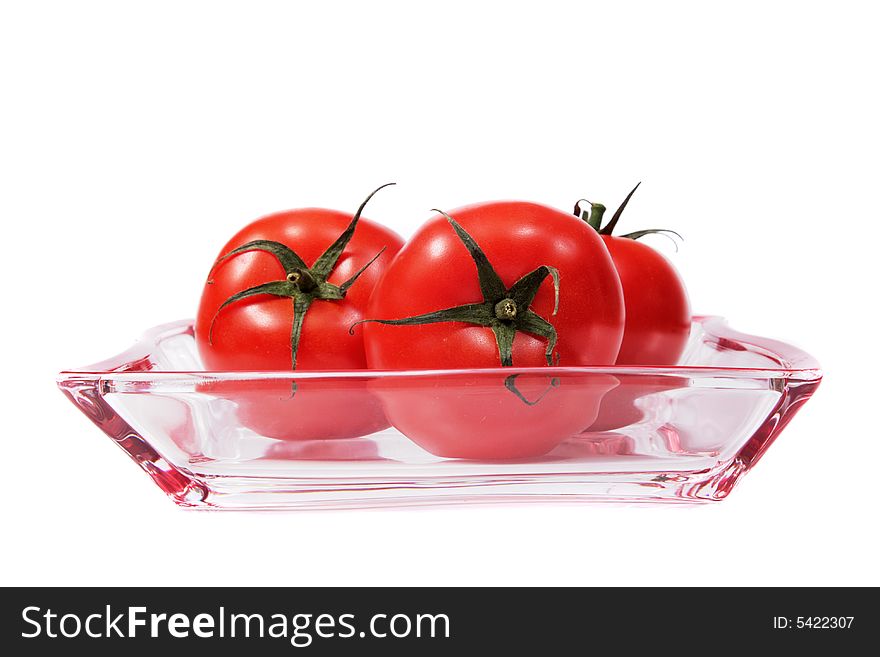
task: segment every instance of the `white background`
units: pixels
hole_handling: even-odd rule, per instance
[[[877,389],[878,174],[877,21],[869,2],[660,3],[446,2],[438,3],[27,2],[2,4],[0,16],[0,195],[2,291],[2,584],[407,584],[879,584],[877,529],[878,452]],[[151,325],[194,315],[206,271],[221,245],[245,222],[274,210],[318,204],[352,211],[369,190],[391,179],[400,185],[376,197],[369,210],[407,236],[436,207],[513,196],[568,208],[581,195],[615,206],[638,179],[644,181],[620,227],[674,227],[687,237],[678,255],[657,239],[686,278],[696,312],[724,314],[741,330],[793,341],[817,356],[827,373],[823,385],[752,473],[725,503],[690,508],[561,506],[287,513],[198,513],[179,510],[54,388],[55,372],[116,354]]]

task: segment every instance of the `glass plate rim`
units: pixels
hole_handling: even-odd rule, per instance
[[[815,358],[799,348],[780,341],[744,333],[732,329],[725,318],[715,315],[694,315],[691,321],[701,325],[706,334],[715,338],[748,344],[780,364],[776,367],[739,367],[686,365],[664,366],[630,366],[524,367],[449,369],[382,370],[378,369],[286,371],[271,370],[165,370],[127,371],[123,369],[149,356],[161,339],[192,333],[194,320],[186,319],[158,325],[144,332],[132,346],[116,355],[99,362],[79,368],[64,369],[57,374],[57,382],[63,382],[72,379],[128,382],[188,380],[230,380],[239,381],[277,379],[337,379],[445,377],[466,375],[523,374],[534,372],[559,376],[583,374],[590,374],[711,377],[739,377],[794,378],[805,381],[822,379],[822,371]]]

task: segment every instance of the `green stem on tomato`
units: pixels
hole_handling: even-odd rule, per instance
[[[629,193],[605,226],[601,227],[601,220],[605,210],[605,205],[594,203],[581,198],[574,206],[574,215],[583,220],[601,235],[612,236],[624,210],[641,183],[639,182]],[[654,234],[673,235],[683,241],[682,236],[673,229],[645,229],[617,236],[622,238],[636,240],[647,235]],[[586,202],[590,204],[590,211],[581,210],[581,202]],[[677,251],[679,246],[673,239]]]

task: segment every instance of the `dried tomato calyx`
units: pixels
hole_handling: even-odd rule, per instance
[[[573,214],[587,223],[601,235],[611,236],[623,212],[631,198],[641,183],[638,183],[629,193],[605,226],[601,226],[602,218],[606,210],[605,206],[599,203],[593,203],[585,199],[579,199],[575,204]],[[624,238],[636,240],[650,234],[662,234],[666,236],[673,235],[683,241],[682,236],[674,230],[668,229],[645,229],[618,236]],[[584,209],[581,203],[589,203],[590,209]],[[672,239],[676,246],[676,251],[679,245]]]
[[[518,331],[544,338],[547,342],[545,353],[548,366],[553,364],[553,354],[557,341],[557,333],[553,325],[530,309],[532,303],[543,281],[549,276],[553,279],[555,298],[553,315],[557,314],[559,302],[559,275],[556,268],[544,264],[525,275],[507,289],[487,257],[475,240],[451,216],[440,210],[435,210],[446,218],[467,250],[475,265],[483,298],[481,302],[472,303],[399,319],[365,319],[352,325],[350,332],[360,323],[376,323],[398,326],[410,326],[449,322],[461,322],[491,328],[495,336],[502,366],[512,366],[512,349],[515,336]]]
[[[280,242],[268,240],[255,240],[231,250],[216,261],[209,275],[209,284],[212,273],[225,261],[245,252],[260,251],[273,255],[285,271],[285,278],[248,288],[230,296],[219,306],[212,319],[209,330],[208,341],[212,344],[213,329],[220,313],[224,308],[244,299],[259,295],[267,295],[292,299],[294,312],[290,340],[292,369],[296,369],[298,348],[304,319],[312,303],[316,301],[336,301],[344,299],[348,290],[375,260],[385,251],[384,247],[345,282],[337,286],[327,280],[333,272],[343,251],[351,240],[365,206],[378,191],[394,183],[388,183],[376,189],[362,202],[345,231],[330,245],[310,268],[291,247]]]

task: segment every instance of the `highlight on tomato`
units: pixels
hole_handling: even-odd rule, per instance
[[[614,265],[600,237],[586,224],[559,210],[527,202],[490,202],[438,213],[422,226],[388,266],[373,293],[365,320],[353,325],[352,332],[363,331],[368,366],[378,369],[456,369],[454,385],[431,383],[423,379],[380,378],[373,384],[391,424],[427,451],[445,457],[495,459],[531,457],[543,454],[594,420],[601,396],[615,384],[608,376],[550,376],[532,368],[614,364],[623,335],[624,315],[622,290]],[[524,372],[504,372],[510,368],[530,368]]]
[[[365,199],[354,215],[324,208],[305,208],[270,214],[242,228],[222,249],[204,286],[195,326],[195,340],[206,370],[266,371],[363,370],[367,365],[362,336],[349,333],[349,326],[364,318],[371,292],[387,266],[404,241],[391,230],[361,216],[366,205],[382,185]],[[365,435],[389,426],[379,403],[364,382],[352,381],[346,390],[330,379],[223,382],[223,386],[209,385],[206,390],[236,402],[239,421],[262,435],[289,440],[349,438]]]

